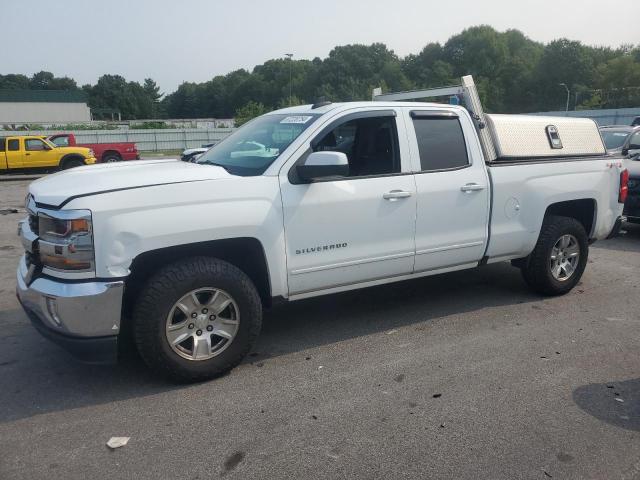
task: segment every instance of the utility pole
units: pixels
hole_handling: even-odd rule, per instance
[[[292,106],[292,61],[293,53],[286,53],[285,56],[289,58],[289,87],[289,106]]]
[[[566,107],[565,111],[568,112],[570,99],[570,90],[568,86],[564,83],[560,83],[559,86],[564,86],[565,90],[566,88],[567,96],[566,103]]]

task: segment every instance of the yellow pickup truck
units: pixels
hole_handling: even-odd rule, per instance
[[[11,137],[0,137],[0,172],[7,172],[13,170],[35,169],[42,168],[55,168],[66,169],[83,165],[89,165],[97,162],[94,153],[90,148],[76,147],[59,147],[47,140],[37,136],[15,136]]]

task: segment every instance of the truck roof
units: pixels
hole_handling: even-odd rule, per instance
[[[462,111],[467,111],[462,106],[430,102],[399,102],[391,101],[387,102],[381,101],[356,101],[352,102],[340,102],[325,104],[314,109],[312,104],[290,107],[277,110],[271,112],[268,114],[324,114],[330,111],[337,110],[342,110],[361,107],[391,108],[404,107],[427,107],[444,108]]]

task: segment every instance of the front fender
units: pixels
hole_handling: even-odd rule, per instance
[[[87,208],[92,211],[96,257],[96,275],[101,278],[119,278],[127,276],[133,259],[143,253],[174,246],[242,237],[255,238],[264,246],[273,296],[287,294],[282,208],[277,177],[256,177],[235,177],[224,179],[154,186],[99,194],[77,199],[69,203],[67,208]]]

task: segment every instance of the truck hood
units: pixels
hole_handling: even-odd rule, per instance
[[[99,164],[75,168],[44,177],[35,181],[30,185],[29,190],[38,204],[55,207],[59,207],[74,198],[115,191],[161,185],[219,179],[231,177],[223,168],[215,166],[194,164],[177,160],[151,160],[147,161],[135,161]]]

